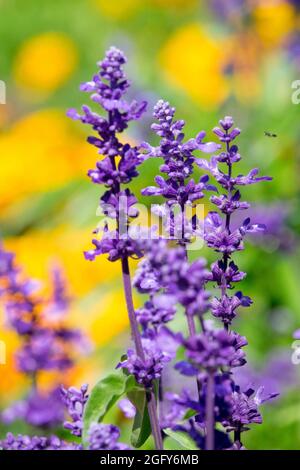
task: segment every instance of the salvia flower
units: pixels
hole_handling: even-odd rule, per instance
[[[230,415],[230,419],[222,423],[227,429],[227,431],[243,432],[249,430],[248,424],[262,424],[262,417],[259,410],[260,405],[278,396],[278,393],[264,394],[264,389],[262,386],[256,391],[250,388],[243,392],[242,392],[237,385],[232,395],[232,411]]]
[[[117,134],[122,132],[127,128],[130,121],[139,119],[146,108],[146,102],[137,103],[136,101],[128,102],[123,98],[130,85],[125,75],[123,68],[127,60],[123,52],[112,46],[106,53],[105,58],[98,64],[99,70],[92,80],[81,85],[81,90],[91,94],[91,99],[105,111],[103,116],[96,114],[87,106],[83,106],[83,115],[79,115],[75,110],[71,110],[67,113],[71,118],[80,120],[83,124],[88,124],[97,134],[88,137],[88,142],[97,148],[99,153],[102,157],[96,164],[96,168],[89,170],[88,174],[93,183],[104,185],[107,189],[100,201],[100,205],[107,216],[119,220],[123,209],[119,207],[120,200],[124,195],[129,205],[123,215],[128,223],[131,217],[136,217],[137,211],[132,208],[136,201],[135,197],[127,188],[125,193],[120,186],[127,184],[138,175],[137,167],[143,161],[136,147],[120,141]],[[115,261],[125,256],[141,257],[141,254],[136,252],[133,241],[128,236],[128,232],[119,234],[119,224],[118,222],[115,231],[109,232],[107,225],[104,230],[103,238],[99,240],[95,238],[93,242],[95,249],[87,251],[85,255],[86,259],[93,260],[100,254],[109,254],[109,261]]]
[[[89,430],[88,437],[89,446],[89,450],[130,450],[130,447],[125,444],[118,442],[120,436],[120,432],[118,428],[111,424],[104,424],[92,423]]]
[[[198,369],[214,371],[225,368],[237,367],[246,363],[245,354],[241,348],[247,345],[246,338],[241,336],[234,332],[229,333],[222,329],[223,330],[210,330],[204,333],[193,336],[184,341],[184,345],[186,349],[186,354],[196,373],[198,372]],[[189,364],[179,363],[176,367],[184,374],[186,370],[190,376],[191,369]]]
[[[129,373],[133,375],[138,383],[142,385],[147,389],[151,389],[153,385],[153,381],[160,378],[164,367],[165,363],[170,361],[170,357],[159,349],[155,350],[151,350],[149,347],[145,353],[145,359],[141,359],[131,348],[127,352],[127,357],[117,365],[117,368],[122,368],[126,369]]]
[[[136,310],[137,319],[144,331],[154,328],[156,330],[161,326],[166,323],[167,323],[173,319],[177,309],[173,306],[160,307],[162,306],[155,304],[155,299],[148,299],[141,308]]]
[[[85,405],[88,399],[88,395],[87,391],[89,386],[85,384],[79,389],[71,386],[68,390],[61,386],[61,393],[62,399],[72,420],[71,422],[67,420],[64,424],[65,429],[69,429],[72,434],[79,437],[82,435],[83,423],[83,414]]]
[[[249,217],[245,218],[238,226],[232,227],[231,215],[236,211],[248,209],[251,205],[242,201],[239,187],[263,181],[270,181],[271,177],[257,177],[258,169],[253,169],[246,176],[240,175],[234,176],[234,165],[242,159],[237,145],[232,143],[237,138],[241,131],[234,127],[233,117],[227,116],[219,122],[220,126],[213,129],[225,149],[218,155],[214,155],[210,161],[198,159],[196,163],[203,169],[211,174],[222,189],[221,194],[211,196],[210,201],[218,208],[219,212],[211,211],[205,219],[203,231],[203,237],[208,247],[221,254],[222,258],[211,265],[211,273],[208,277],[209,281],[216,282],[221,292],[221,297],[212,299],[212,312],[214,316],[221,319],[227,329],[235,317],[239,306],[249,307],[252,302],[250,298],[238,292],[232,296],[227,295],[227,289],[231,289],[235,283],[239,282],[247,275],[239,270],[238,266],[229,258],[237,251],[244,250],[244,240],[246,235],[264,231],[265,225],[258,223],[252,223]],[[225,166],[226,172],[221,168]]]
[[[159,100],[154,108],[154,117],[158,122],[151,125],[152,129],[161,139],[158,147],[153,147],[145,142],[142,146],[144,147],[146,157],[158,157],[163,158],[164,162],[160,167],[160,171],[167,176],[167,180],[158,174],[155,179],[157,186],[151,186],[144,189],[141,194],[148,196],[163,196],[166,200],[168,206],[178,205],[183,212],[186,204],[192,205],[204,196],[204,190],[215,189],[208,185],[208,179],[207,175],[202,176],[196,183],[191,177],[193,173],[193,165],[195,160],[194,151],[199,150],[206,153],[210,153],[216,151],[220,145],[211,142],[204,143],[205,132],[201,131],[197,136],[184,142],[185,135],[183,131],[185,124],[184,120],[175,120],[175,108],[171,107],[169,103],[162,100]],[[181,235],[182,241],[187,242],[184,232]]]
[[[17,420],[23,420],[32,426],[44,428],[51,428],[57,426],[62,422],[64,409],[60,394],[59,389],[55,388],[49,392],[43,393],[36,390],[31,391],[26,399],[16,402],[8,408],[3,411],[1,415],[1,419],[5,424],[9,424]]]
[[[83,450],[81,445],[63,441],[59,437],[55,436],[46,437],[38,436],[19,435],[15,436],[11,433],[8,433],[5,439],[0,442],[0,448],[4,450],[56,450],[54,451],[63,450]]]

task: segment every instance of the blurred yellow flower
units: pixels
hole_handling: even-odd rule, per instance
[[[14,66],[14,74],[16,82],[24,87],[40,93],[48,93],[54,91],[64,83],[70,76],[74,70],[78,60],[76,48],[73,42],[69,37],[62,33],[52,32],[47,32],[31,38],[24,42],[16,56]]]
[[[169,81],[181,88],[200,104],[207,107],[215,107],[224,101],[228,95],[229,91],[229,85],[227,79],[223,74],[226,62],[228,49],[226,41],[218,40],[212,37],[197,23],[193,23],[184,26],[177,30],[168,40],[161,50],[159,59]]]
[[[63,111],[49,109],[30,114],[20,119],[9,129],[0,135],[0,163],[1,167],[0,178],[0,208],[25,195],[39,191],[51,189],[71,180],[77,176],[84,177],[90,165],[94,166],[95,158],[95,152],[74,129],[74,125],[65,115]]]
[[[107,344],[109,342],[124,330],[128,325],[128,319],[123,291],[120,285],[119,290],[113,290],[102,295],[99,304],[94,306],[94,308],[90,315],[86,320],[88,324],[87,328],[90,333],[92,341],[98,346]]]
[[[266,47],[273,47],[279,45],[293,29],[296,23],[296,17],[294,8],[288,1],[278,0],[265,0],[260,2],[254,10],[254,17],[256,30],[263,43]]]
[[[154,5],[170,7],[171,8],[186,8],[190,6],[195,6],[199,4],[201,0],[150,0]]]
[[[79,298],[104,282],[112,282],[115,278],[119,276],[120,270],[119,263],[111,263],[104,257],[98,257],[96,261],[92,262],[86,261],[83,255],[83,251],[90,248],[91,229],[76,229],[69,227],[60,227],[56,229],[48,231],[34,231],[21,236],[12,238],[5,240],[5,246],[10,250],[16,252],[17,261],[24,269],[28,276],[39,279],[47,283],[49,271],[53,262],[59,262],[65,271],[65,275],[72,294]]]
[[[96,7],[105,15],[117,19],[121,19],[135,12],[138,8],[142,6],[142,2],[139,0],[120,0],[116,1],[98,0],[92,0]]]

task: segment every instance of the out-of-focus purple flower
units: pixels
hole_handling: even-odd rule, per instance
[[[26,399],[16,402],[11,406],[2,412],[1,419],[4,423],[9,424],[16,420],[23,420],[33,426],[45,428],[50,428],[59,425],[62,421],[64,414],[64,409],[59,390],[57,388],[47,393],[41,393],[35,390],[32,391]]]
[[[12,275],[16,272],[15,263],[14,265],[15,254],[11,252],[6,251],[2,245],[1,243],[0,245],[0,278],[7,277]]]
[[[59,347],[59,345],[56,341],[55,333],[47,329],[37,329],[31,334],[29,340],[16,352],[16,358],[18,369],[25,373],[29,374],[38,372],[40,370],[48,370],[58,368],[63,368],[62,369],[70,367],[72,364],[71,358],[65,354],[65,351]]]
[[[149,328],[153,328],[156,330],[162,325],[169,322],[173,319],[177,309],[173,306],[169,306],[165,308],[155,304],[155,300],[149,300],[145,302],[144,306],[137,310],[136,309],[136,314],[138,321],[142,327],[144,331]]]
[[[49,303],[44,312],[45,317],[50,321],[58,321],[63,319],[68,310],[70,306],[70,298],[67,292],[66,282],[63,276],[63,274],[60,268],[56,266],[52,271],[52,294]]]
[[[1,247],[0,254],[2,260],[2,273],[1,277],[2,291],[2,298],[6,314],[8,326],[16,331],[23,341],[19,349],[16,353],[16,361],[19,370],[36,378],[36,374],[41,370],[65,369],[72,366],[75,347],[80,346],[84,347],[84,337],[78,330],[67,328],[62,322],[62,317],[64,317],[69,306],[69,298],[66,293],[65,286],[61,271],[56,269],[53,275],[53,294],[50,299],[46,301],[37,294],[37,282],[31,279],[26,279],[19,268],[15,263],[13,255]],[[52,314],[54,310],[58,320],[58,326]]]
[[[146,258],[140,263],[134,279],[134,285],[140,292],[144,293],[157,294],[161,290],[165,293],[166,306],[178,302],[184,306],[188,315],[200,315],[206,311],[209,306],[209,293],[204,291],[203,287],[208,277],[209,273],[206,268],[206,264],[205,260],[201,258],[190,264],[186,258],[186,253],[184,247],[169,248],[166,240],[152,240],[151,247],[145,249]]]
[[[299,31],[293,31],[288,37],[285,42],[285,49],[288,57],[297,69],[299,69],[300,67],[300,51],[299,38],[300,36]],[[300,6],[300,5],[298,1],[293,1],[292,3],[296,4],[297,2],[297,7],[299,10]]]
[[[186,254],[183,247],[177,247],[173,249],[169,248],[166,240],[161,239],[157,240],[152,240],[144,249],[146,256],[146,258],[140,263],[133,282],[138,291],[142,293],[147,293],[152,294],[156,293],[162,289],[170,290],[173,280],[181,269],[184,262],[186,262]]]
[[[116,426],[109,424],[103,424],[93,423],[89,430],[89,435],[88,439],[89,443],[89,450],[130,450],[130,447],[125,444],[117,442],[120,436],[120,431]]]
[[[190,264],[187,260],[181,263],[180,269],[173,270],[169,279],[169,285],[167,289],[174,297],[185,309],[187,315],[202,315],[206,312],[210,305],[209,300],[210,293],[203,288],[208,275],[208,272],[206,268],[206,262],[203,258],[199,258]]]
[[[241,389],[245,390],[249,388],[257,389],[259,386],[263,386],[266,393],[273,393],[277,392],[281,395],[292,388],[299,386],[299,380],[296,369],[292,364],[289,352],[284,350],[275,350],[260,368],[253,368],[248,364],[241,368],[234,369],[233,374],[235,382],[239,384]]]
[[[297,329],[293,334],[293,338],[296,339],[300,339],[300,329]]]
[[[55,436],[46,437],[38,436],[19,435],[15,436],[11,433],[7,433],[5,440],[0,441],[0,448],[4,450],[65,450],[82,450],[82,445],[66,442]]]
[[[248,14],[251,3],[247,0],[212,0],[210,6],[217,15],[223,20],[227,20],[239,18],[246,16]]]
[[[125,417],[129,419],[134,418],[134,417],[136,414],[136,409],[132,402],[129,399],[125,398],[123,399],[121,399],[118,404],[119,409],[121,410]]]
[[[291,252],[295,247],[297,242],[296,237],[291,228],[289,228],[288,220],[291,213],[291,209],[282,203],[278,203],[267,206],[268,205],[256,205],[246,212],[247,216],[254,220],[265,227],[264,231],[256,232],[250,234],[249,238],[252,243],[260,246],[268,252],[278,250],[278,249],[284,252]],[[232,224],[234,228],[239,226],[242,222],[241,217],[236,215]]]
[[[63,424],[66,429],[69,429],[72,434],[79,437],[82,435],[83,423],[83,417],[84,407],[88,399],[88,395],[87,391],[89,386],[85,384],[79,389],[71,386],[68,390],[61,386],[61,393],[62,399],[73,422],[67,421]]]

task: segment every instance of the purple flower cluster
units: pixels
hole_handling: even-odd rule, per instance
[[[139,292],[157,296],[156,305],[165,305],[168,311],[172,303],[177,302],[184,306],[187,314],[191,316],[203,314],[209,307],[208,299],[210,295],[202,290],[210,272],[206,269],[206,261],[200,258],[191,263],[188,262],[185,249],[181,246],[174,248],[169,248],[168,243],[162,239],[160,240],[153,240],[149,246],[145,248],[146,258],[140,262],[134,281],[135,286]],[[170,316],[167,321],[172,320]]]
[[[234,431],[239,438],[234,440],[240,442],[240,433],[249,430],[248,425],[253,423],[260,424],[262,423],[262,417],[259,410],[259,406],[265,402],[279,395],[278,393],[264,394],[264,389],[262,386],[256,391],[250,388],[242,392],[238,386],[235,386],[231,398],[231,410],[228,421],[224,421],[222,424],[227,430],[227,432]]]
[[[151,125],[152,129],[161,139],[158,147],[153,147],[146,143],[142,144],[146,157],[158,157],[163,158],[164,162],[160,167],[160,171],[168,177],[165,179],[159,175],[154,179],[158,186],[151,186],[144,189],[141,194],[148,196],[162,196],[167,202],[168,208],[177,205],[181,210],[181,216],[184,223],[180,235],[181,244],[185,244],[190,240],[190,236],[188,228],[190,220],[186,220],[184,212],[187,205],[194,207],[195,203],[204,197],[204,190],[215,189],[208,184],[208,176],[204,175],[196,182],[191,177],[194,169],[193,166],[196,159],[193,152],[197,150],[207,153],[212,153],[218,149],[220,146],[212,142],[204,143],[205,132],[201,131],[197,136],[184,142],[185,136],[183,130],[186,123],[182,120],[177,120],[174,118],[175,112],[175,108],[171,107],[169,103],[159,100],[154,108],[154,117],[158,122]],[[171,211],[171,223],[169,229],[169,235],[173,237],[177,225],[173,219],[177,216]]]
[[[214,316],[221,319],[227,329],[236,315],[236,309],[241,306],[250,307],[252,300],[238,291],[232,296],[227,295],[227,291],[234,284],[241,281],[247,275],[240,271],[234,262],[229,260],[233,253],[244,249],[244,239],[247,234],[263,231],[265,227],[261,224],[252,224],[250,218],[246,218],[238,228],[231,229],[232,216],[236,211],[248,209],[249,203],[241,201],[241,194],[238,187],[248,185],[262,181],[270,181],[271,177],[257,177],[258,169],[253,169],[246,176],[233,174],[234,165],[241,160],[238,148],[233,142],[240,133],[240,129],[234,127],[234,123],[232,117],[226,116],[220,123],[220,127],[214,128],[214,132],[224,145],[224,149],[219,155],[213,156],[209,162],[202,159],[197,160],[197,164],[213,176],[222,189],[223,194],[213,195],[210,199],[213,204],[217,206],[219,212],[210,212],[206,218],[204,225],[204,238],[208,247],[220,253],[223,257],[211,265],[211,274],[208,279],[216,283],[221,292],[221,297],[212,300],[212,312]],[[224,165],[227,171],[220,168]],[[223,214],[224,220],[219,214]]]
[[[61,394],[62,400],[72,420],[72,422],[67,421],[64,423],[64,427],[70,430],[71,433],[76,436],[81,437],[82,433],[83,425],[83,414],[85,405],[88,399],[88,395],[87,391],[88,389],[88,385],[84,383],[79,390],[74,387],[70,387],[68,390],[61,386]]]
[[[186,349],[186,355],[194,367],[197,374],[198,369],[202,369],[215,372],[219,369],[238,367],[246,363],[245,354],[241,348],[248,344],[246,338],[241,336],[234,332],[228,332],[222,329],[223,330],[211,330],[201,334],[193,336],[183,342]],[[180,363],[176,366],[184,373],[186,367],[185,363]],[[189,365],[187,365],[188,375],[191,375],[191,369]]]
[[[128,372],[134,376],[137,382],[145,387],[145,389],[152,389],[153,385],[153,381],[160,378],[163,368],[164,364],[170,360],[169,356],[158,349],[154,348],[154,350],[149,349],[145,350],[145,358],[140,358],[131,348],[127,352],[126,358],[117,365],[117,368],[121,367],[126,369]]]
[[[88,136],[88,142],[97,148],[102,157],[97,163],[95,168],[87,173],[94,184],[103,184],[107,189],[100,200],[100,205],[103,215],[107,218],[101,231],[99,227],[95,232],[104,231],[101,239],[93,238],[94,248],[85,253],[86,260],[94,260],[97,255],[107,254],[110,261],[121,260],[124,289],[128,314],[130,322],[135,351],[128,350],[128,367],[133,370],[140,383],[144,383],[145,388],[151,388],[152,378],[159,373],[158,353],[153,355],[149,358],[144,350],[132,299],[131,282],[128,258],[133,258],[137,259],[143,257],[143,249],[140,243],[131,235],[130,226],[131,220],[137,217],[139,213],[134,206],[137,201],[134,195],[128,188],[124,189],[123,185],[131,182],[138,174],[137,168],[144,159],[137,147],[120,140],[118,135],[128,127],[129,122],[140,118],[146,108],[146,102],[137,103],[136,101],[128,102],[123,98],[130,85],[123,70],[126,60],[124,53],[112,46],[106,53],[104,60],[99,63],[99,71],[90,82],[85,83],[81,86],[81,90],[91,93],[91,99],[103,109],[105,115],[101,116],[91,111],[89,107],[83,106],[83,115],[79,115],[75,110],[69,110],[69,116],[91,126],[97,135]],[[155,396],[152,392],[148,401],[149,413],[152,427],[156,429],[154,435],[157,447],[162,449],[162,442],[156,412]],[[144,370],[145,381],[142,380],[142,370]]]
[[[20,435],[15,436],[11,433],[7,433],[6,438],[0,441],[0,449],[9,450],[83,450],[83,445],[76,442],[67,442],[54,435],[49,437]],[[87,389],[88,385],[83,385],[78,389],[72,386],[68,389],[61,387],[60,393],[64,404],[73,422],[68,421],[64,423],[64,428],[70,430],[72,436],[81,437],[83,428],[83,418],[84,408],[88,399]],[[117,442],[120,436],[120,431],[116,426],[103,424],[93,423],[90,427],[88,434],[88,450],[128,450],[131,448],[125,444]],[[37,423],[32,422],[33,425],[37,425]],[[63,417],[60,416],[60,423]]]
[[[227,374],[233,368],[243,366],[246,362],[245,354],[242,348],[247,344],[247,340],[233,331],[229,331],[229,327],[236,316],[238,307],[249,307],[253,301],[239,290],[230,296],[228,292],[233,289],[235,284],[243,280],[246,274],[240,270],[231,258],[233,253],[244,249],[244,238],[249,233],[255,233],[265,229],[261,224],[252,224],[248,217],[236,228],[232,229],[231,218],[236,211],[249,209],[249,204],[241,200],[241,194],[238,187],[262,181],[269,181],[270,177],[257,177],[258,169],[253,169],[247,176],[233,174],[234,165],[241,159],[237,146],[232,143],[240,133],[239,129],[234,127],[232,117],[225,117],[214,131],[225,148],[219,155],[214,155],[209,162],[200,158],[196,161],[197,165],[211,174],[222,189],[223,193],[211,196],[210,201],[220,210],[210,212],[204,221],[203,236],[208,247],[222,256],[212,264],[210,272],[206,273],[206,282],[213,282],[220,292],[220,296],[213,297],[210,302],[210,309],[213,316],[221,320],[224,326],[223,330],[206,329],[202,322],[203,333],[194,335],[183,341],[188,362],[181,361],[175,366],[183,375],[198,375],[198,400],[189,400],[185,397],[186,407],[197,411],[196,422],[202,422],[206,429],[205,449],[218,448],[214,423],[219,420],[228,432],[234,431],[234,448],[242,448],[241,432],[248,430],[247,424],[262,422],[258,407],[264,400],[253,398],[254,390],[242,391]],[[192,435],[195,431],[195,426],[188,425],[187,431]],[[273,398],[277,394],[270,394],[266,399]],[[226,395],[226,407],[222,401]],[[225,164],[226,172],[221,168]],[[220,408],[220,394],[222,404]],[[217,410],[224,410],[220,414]]]
[[[120,431],[116,426],[109,424],[101,424],[93,423],[89,430],[89,450],[130,450],[130,447],[123,443],[117,442],[120,436]]]
[[[88,137],[88,142],[97,148],[99,153],[103,158],[97,162],[95,169],[89,170],[88,175],[94,184],[102,184],[108,189],[101,198],[100,203],[103,213],[115,221],[116,229],[110,232],[105,224],[103,239],[93,239],[95,249],[85,252],[86,259],[93,260],[100,254],[108,254],[110,262],[127,257],[141,257],[140,253],[135,251],[134,242],[128,236],[127,231],[120,234],[119,219],[124,217],[127,225],[131,217],[137,217],[137,212],[133,207],[136,202],[135,196],[127,188],[124,192],[120,186],[128,183],[138,175],[137,167],[142,161],[137,148],[127,143],[122,143],[117,136],[126,129],[130,121],[139,119],[142,115],[146,108],[146,102],[137,103],[137,101],[127,102],[124,96],[130,85],[125,75],[123,68],[127,60],[122,51],[112,46],[106,53],[104,60],[98,63],[99,71],[92,80],[81,85],[81,90],[90,93],[92,101],[100,106],[106,115],[102,116],[95,113],[87,106],[83,106],[83,115],[80,115],[73,109],[68,112],[68,116],[90,126],[97,134]],[[126,208],[121,205],[122,196],[126,201]]]
[[[12,405],[4,410],[1,415],[2,423],[9,424],[17,420],[23,420],[32,426],[40,428],[52,428],[60,425],[63,419],[64,413],[63,402],[62,404],[59,388],[54,389],[43,393],[36,390],[32,390],[26,399],[16,402]]]
[[[62,440],[56,436],[46,437],[39,436],[35,436],[19,435],[15,436],[11,433],[8,433],[5,439],[0,442],[0,449],[7,450],[40,450],[52,450],[56,451],[61,450],[81,450],[82,446],[81,445],[68,442]]]

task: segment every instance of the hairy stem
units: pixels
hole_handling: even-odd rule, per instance
[[[234,432],[234,444],[236,444],[237,448],[238,448],[242,447],[241,436],[241,430],[239,426]]]
[[[157,406],[157,404],[155,394],[153,390],[146,392],[147,403],[149,416],[151,425],[152,432],[155,444],[157,450],[163,450],[163,443],[161,431],[158,419]]]
[[[214,403],[215,399],[214,394],[214,373],[208,370],[207,381],[206,400],[205,409],[206,431],[206,450],[214,450],[214,429],[215,425],[214,420]]]
[[[132,295],[131,280],[129,268],[128,258],[123,256],[122,261],[122,267],[123,283],[127,308],[131,329],[132,339],[133,339],[137,355],[143,360],[145,359],[145,356],[143,348],[137,320],[136,317],[134,308]],[[150,420],[153,437],[155,442],[155,446],[157,450],[163,450],[163,445],[160,427],[157,414],[157,407],[155,395],[153,391],[146,391],[146,395],[148,407],[148,411]]]
[[[187,325],[188,325],[189,337],[195,336],[196,334],[196,327],[195,320],[193,315],[189,315],[186,311]],[[196,378],[198,394],[200,395],[200,394],[202,387],[201,381],[198,377],[197,380]],[[187,261],[188,259],[186,244],[184,244],[185,254]],[[204,325],[203,320],[200,316],[200,320],[203,331],[204,331]]]

